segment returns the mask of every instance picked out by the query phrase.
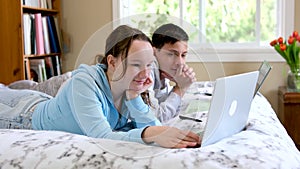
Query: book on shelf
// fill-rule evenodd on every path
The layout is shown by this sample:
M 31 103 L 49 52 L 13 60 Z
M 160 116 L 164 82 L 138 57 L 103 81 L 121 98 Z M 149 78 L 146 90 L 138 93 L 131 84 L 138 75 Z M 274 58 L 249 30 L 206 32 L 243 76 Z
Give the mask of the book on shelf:
M 53 17 L 54 19 L 55 24 L 56 28 L 56 29 L 58 40 L 60 51 L 63 49 L 63 40 L 62 33 L 60 27 L 59 22 L 57 17 Z
M 24 54 L 26 55 L 30 55 L 31 53 L 31 22 L 30 15 L 26 13 L 24 13 L 23 16 L 23 29 L 24 45 Z
M 41 28 L 37 28 L 38 26 L 36 23 L 36 18 L 35 14 L 31 14 L 25 13 L 23 15 L 23 28 L 24 46 L 24 53 L 25 55 L 29 55 L 36 54 L 37 50 L 36 49 L 36 45 L 37 41 L 36 36 L 36 28 L 39 29 Z
M 44 36 L 43 31 L 42 18 L 41 13 L 36 13 L 34 14 L 35 18 L 35 29 L 36 33 L 35 31 L 36 37 L 35 35 L 36 39 L 36 54 L 41 55 L 45 54 L 44 43 Z
M 30 80 L 32 80 L 38 82 L 42 82 L 46 80 L 47 80 L 46 71 L 45 60 L 43 59 L 29 59 L 30 73 Z
M 54 74 L 55 76 L 60 75 L 61 75 L 62 70 L 61 65 L 61 57 L 57 55 L 55 56 L 53 56 L 52 59 L 53 66 L 54 70 Z
M 30 35 L 31 45 L 30 43 L 31 49 L 31 54 L 36 54 L 36 37 L 35 22 L 35 18 L 34 14 L 30 14 L 30 21 L 31 19 L 30 24 L 31 22 L 30 27 Z
M 58 56 L 49 56 L 44 58 L 45 60 L 45 66 L 47 78 L 48 79 L 54 76 L 61 75 L 61 65 L 60 56 L 56 55 Z
M 21 3 L 25 6 L 31 7 L 38 8 L 40 7 L 40 3 L 39 0 L 23 0 L 23 3 Z
M 52 5 L 52 0 L 46 0 L 47 2 L 47 7 L 48 9 L 52 9 L 53 8 Z
M 52 0 L 21 0 L 22 5 L 30 7 L 39 8 L 52 9 Z
M 47 20 L 46 16 L 42 16 L 43 33 L 44 37 L 44 46 L 45 52 L 46 54 L 50 54 L 51 53 L 50 49 L 49 34 Z
M 57 31 L 59 31 L 56 28 L 54 16 L 47 16 L 47 22 L 48 26 L 49 38 L 50 43 L 51 53 L 60 53 L 61 49 L 59 44 L 59 40 Z
M 25 74 L 25 79 L 31 79 L 30 70 L 30 68 L 29 59 L 27 58 L 24 59 Z
M 54 71 L 53 61 L 51 60 L 53 60 L 53 56 L 47 56 L 49 57 L 45 57 L 45 64 L 47 79 L 51 78 L 51 77 L 55 76 Z
M 47 1 L 45 0 L 39 0 L 39 6 L 40 8 L 44 8 L 47 9 Z

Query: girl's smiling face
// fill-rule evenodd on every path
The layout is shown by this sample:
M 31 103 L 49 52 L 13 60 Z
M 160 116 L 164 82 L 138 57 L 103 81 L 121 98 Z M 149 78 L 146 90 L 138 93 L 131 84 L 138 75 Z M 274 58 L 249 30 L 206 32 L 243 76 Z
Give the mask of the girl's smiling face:
M 153 63 L 155 59 L 154 55 L 153 54 L 153 49 L 150 43 L 146 41 L 138 40 L 134 40 L 131 45 L 129 49 L 127 58 L 124 60 L 120 59 L 123 57 L 118 57 L 116 65 L 117 64 L 118 65 L 115 72 L 115 77 L 120 77 L 120 76 L 123 72 L 125 70 L 124 76 L 119 80 L 113 82 L 118 84 L 119 89 L 123 88 L 126 90 L 134 90 L 139 92 L 139 93 L 143 92 L 147 89 L 152 85 L 153 81 L 151 78 L 151 72 L 154 64 Z M 126 68 L 124 69 L 125 64 Z

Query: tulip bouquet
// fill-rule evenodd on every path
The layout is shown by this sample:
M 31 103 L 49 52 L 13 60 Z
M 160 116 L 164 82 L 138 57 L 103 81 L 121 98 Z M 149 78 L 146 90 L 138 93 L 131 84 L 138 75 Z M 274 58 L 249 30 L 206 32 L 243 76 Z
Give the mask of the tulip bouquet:
M 300 61 L 299 56 L 300 48 L 298 44 L 300 43 L 300 36 L 297 31 L 295 31 L 289 37 L 286 41 L 283 37 L 279 37 L 279 38 L 274 40 L 270 42 L 270 45 L 274 47 L 274 48 L 286 61 L 286 62 L 290 68 L 291 73 L 293 74 L 293 78 L 294 84 L 290 85 L 295 89 L 300 90 Z M 288 78 L 288 88 L 290 83 Z
M 270 42 L 270 45 L 274 47 L 277 52 L 285 59 L 287 64 L 289 65 L 290 69 L 293 73 L 297 73 L 299 72 L 300 64 L 299 56 L 300 48 L 298 45 L 298 44 L 300 41 L 300 36 L 297 31 L 294 31 L 292 35 L 290 36 L 289 37 L 287 41 L 283 41 L 285 40 L 281 37 Z

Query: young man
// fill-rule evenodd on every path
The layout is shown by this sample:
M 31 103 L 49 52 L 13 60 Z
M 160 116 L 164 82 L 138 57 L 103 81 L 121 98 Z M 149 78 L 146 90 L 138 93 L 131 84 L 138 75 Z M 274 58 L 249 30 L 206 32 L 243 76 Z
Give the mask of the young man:
M 187 34 L 183 29 L 176 25 L 172 24 L 165 24 L 156 29 L 152 35 L 152 39 L 154 54 L 157 60 L 158 67 L 159 68 L 153 71 L 153 75 L 154 81 L 153 90 L 150 90 L 150 99 L 153 104 L 156 110 L 156 115 L 160 121 L 164 123 L 178 115 L 182 97 L 193 82 L 196 81 L 195 74 L 192 68 L 191 68 L 185 63 L 188 50 L 188 42 L 189 38 Z M 171 81 L 175 82 L 175 86 L 171 87 L 169 83 Z

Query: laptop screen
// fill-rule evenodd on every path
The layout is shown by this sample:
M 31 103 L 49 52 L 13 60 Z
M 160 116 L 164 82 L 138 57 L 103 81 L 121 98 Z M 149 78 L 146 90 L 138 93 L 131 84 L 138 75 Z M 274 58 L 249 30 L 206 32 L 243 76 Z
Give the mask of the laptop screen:
M 259 71 L 259 76 L 257 82 L 255 91 L 254 96 L 255 96 L 261 87 L 264 81 L 268 75 L 272 68 L 270 65 L 267 61 L 263 61 L 258 71 Z

